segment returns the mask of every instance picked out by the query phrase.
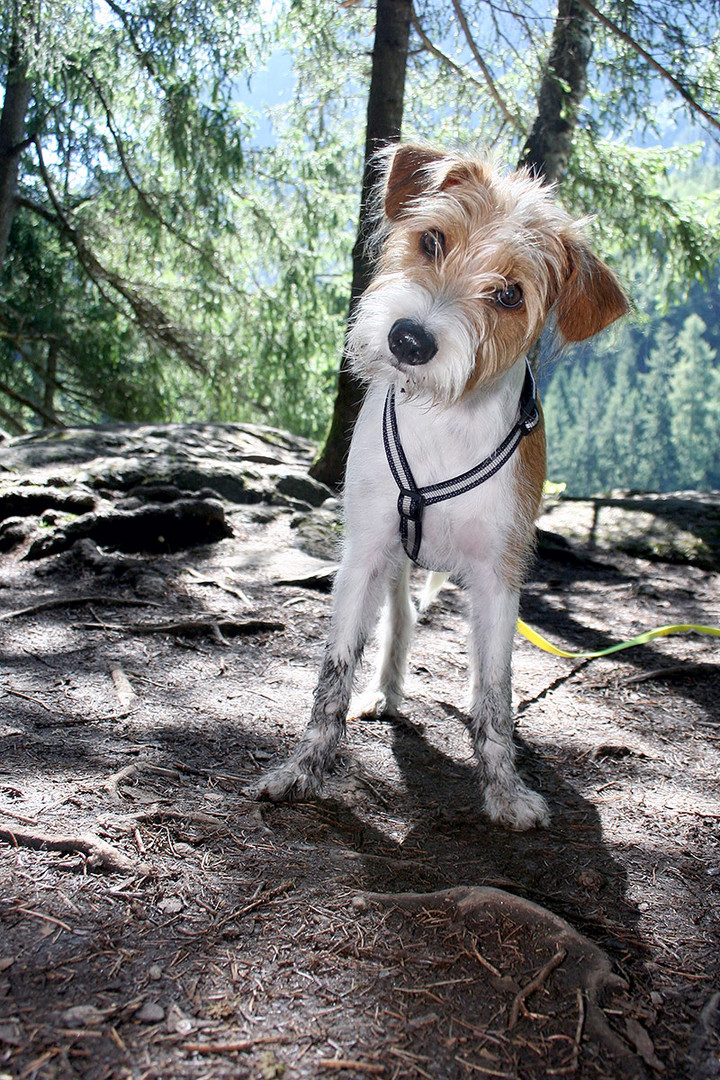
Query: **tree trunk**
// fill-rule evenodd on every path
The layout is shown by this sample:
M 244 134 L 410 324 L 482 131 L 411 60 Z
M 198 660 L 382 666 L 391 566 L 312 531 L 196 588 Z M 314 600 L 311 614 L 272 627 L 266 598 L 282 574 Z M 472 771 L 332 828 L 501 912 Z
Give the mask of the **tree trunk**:
M 592 52 L 593 42 L 592 37 L 593 17 L 578 0 L 559 0 L 548 60 L 543 72 L 537 99 L 537 114 L 531 131 L 521 152 L 517 167 L 527 167 L 533 175 L 548 183 L 560 183 L 565 173 L 571 155 L 579 108 L 586 91 L 587 69 Z M 542 347 L 542 337 L 531 346 L 528 355 L 533 370 L 537 375 Z
M 9 236 L 16 205 L 15 200 L 20 159 L 25 131 L 25 118 L 31 94 L 31 85 L 17 47 L 14 43 L 9 50 L 4 101 L 0 118 L 0 268 L 4 265 Z
M 383 144 L 400 138 L 403 110 L 405 78 L 412 6 L 412 0 L 377 0 L 375 36 L 368 104 L 365 149 L 365 159 L 357 240 L 353 250 L 353 272 L 349 313 L 351 319 L 359 298 L 369 282 L 373 268 L 365 250 L 371 221 L 370 204 L 372 190 L 378 178 L 372 155 Z M 363 397 L 363 388 L 349 371 L 349 360 L 346 350 L 342 358 L 334 410 L 330 428 L 322 453 L 310 470 L 314 478 L 336 489 L 342 484 L 351 434 Z
M 44 411 L 43 428 L 47 429 L 60 426 L 59 422 L 56 418 L 55 405 L 55 395 L 57 387 L 57 363 L 59 351 L 56 341 L 51 341 L 48 347 L 45 363 L 43 398 L 43 407 Z
M 559 182 L 564 175 L 571 154 L 579 107 L 586 91 L 587 69 L 593 46 L 592 36 L 593 16 L 578 0 L 559 0 L 548 63 L 544 70 L 538 95 L 536 120 L 520 155 L 519 166 L 524 166 L 548 183 Z

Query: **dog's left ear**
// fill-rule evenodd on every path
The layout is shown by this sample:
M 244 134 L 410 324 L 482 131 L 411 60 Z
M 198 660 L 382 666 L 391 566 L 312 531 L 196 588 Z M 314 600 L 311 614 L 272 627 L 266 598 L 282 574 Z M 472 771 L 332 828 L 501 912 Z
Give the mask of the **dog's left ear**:
M 582 341 L 596 334 L 629 311 L 630 307 L 627 296 L 610 268 L 583 244 L 575 241 L 565 243 L 569 262 L 569 272 L 554 307 L 555 322 L 560 333 L 566 342 Z

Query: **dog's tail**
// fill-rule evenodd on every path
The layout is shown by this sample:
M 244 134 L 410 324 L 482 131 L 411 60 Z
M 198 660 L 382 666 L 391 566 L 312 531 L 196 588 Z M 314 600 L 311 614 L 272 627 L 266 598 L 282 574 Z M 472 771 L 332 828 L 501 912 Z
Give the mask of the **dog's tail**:
M 423 589 L 418 600 L 418 609 L 420 614 L 425 613 L 430 607 L 438 594 L 449 577 L 448 573 L 438 572 L 430 572 L 427 576 Z

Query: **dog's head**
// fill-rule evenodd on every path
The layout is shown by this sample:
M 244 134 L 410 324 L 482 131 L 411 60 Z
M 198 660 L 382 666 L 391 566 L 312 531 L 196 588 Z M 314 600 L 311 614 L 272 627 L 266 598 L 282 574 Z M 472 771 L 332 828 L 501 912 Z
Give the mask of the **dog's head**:
M 537 338 L 551 315 L 564 342 L 580 341 L 600 331 L 628 310 L 627 298 L 609 268 L 590 251 L 577 223 L 553 201 L 551 191 L 524 171 L 503 174 L 479 160 L 401 144 L 385 152 L 380 186 L 381 220 L 378 231 L 380 251 L 376 276 L 359 303 L 348 341 L 355 373 L 369 380 L 394 369 L 408 392 L 419 392 L 438 402 L 450 403 L 514 364 Z

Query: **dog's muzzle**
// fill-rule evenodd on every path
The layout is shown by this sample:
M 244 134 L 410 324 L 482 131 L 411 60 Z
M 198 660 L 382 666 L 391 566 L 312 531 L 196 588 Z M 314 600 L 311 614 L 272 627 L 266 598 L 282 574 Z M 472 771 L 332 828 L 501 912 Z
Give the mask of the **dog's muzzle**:
M 391 353 L 401 363 L 416 366 L 428 363 L 437 352 L 438 348 L 435 337 L 419 323 L 411 319 L 403 318 L 397 320 L 390 329 L 388 336 L 388 345 Z

